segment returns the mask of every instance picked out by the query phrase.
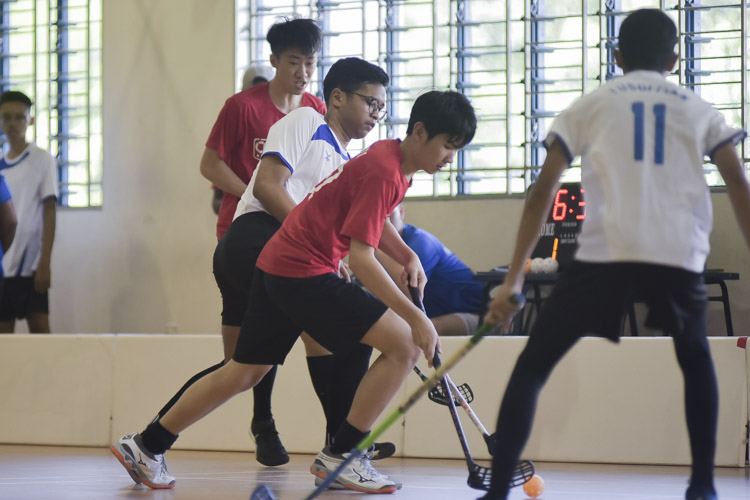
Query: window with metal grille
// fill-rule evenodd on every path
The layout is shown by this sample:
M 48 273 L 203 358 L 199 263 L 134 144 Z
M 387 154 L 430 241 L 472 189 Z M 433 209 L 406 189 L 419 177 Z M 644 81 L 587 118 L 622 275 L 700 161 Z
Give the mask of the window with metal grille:
M 613 54 L 620 23 L 629 12 L 642 7 L 661 8 L 677 22 L 680 39 L 680 63 L 670 80 L 687 86 L 720 109 L 732 125 L 748 128 L 747 31 L 740 20 L 746 19 L 746 5 L 740 0 L 682 0 L 667 5 L 664 0 L 581 0 L 577 2 L 554 2 L 550 0 L 525 0 L 523 4 L 506 0 L 326 0 L 311 1 L 275 0 L 237 0 L 237 81 L 249 64 L 268 60 L 269 50 L 264 36 L 269 26 L 281 15 L 301 15 L 319 20 L 325 39 L 317 78 L 339 57 L 358 56 L 381 65 L 391 77 L 387 120 L 368 136 L 361 146 L 383 137 L 403 137 L 412 102 L 424 90 L 453 88 L 468 95 L 477 110 L 479 124 L 474 141 L 460 152 L 451 167 L 436 175 L 416 174 L 409 196 L 452 197 L 471 195 L 521 195 L 535 179 L 546 155 L 542 142 L 553 119 L 574 100 L 622 72 L 615 65 Z M 706 177 L 709 185 L 718 186 L 722 182 L 713 165 L 706 162 Z M 566 170 L 564 181 L 580 180 L 579 165 Z M 738 146 L 746 165 L 748 161 L 747 140 Z M 312 91 L 319 91 L 319 82 Z
M 71 207 L 102 206 L 101 76 L 101 0 L 0 0 L 0 34 L 2 41 L 0 52 L 0 89 L 5 90 L 20 90 L 29 96 L 34 104 L 32 113 L 36 124 L 28 129 L 27 138 L 50 152 L 57 159 L 60 194 L 59 205 Z

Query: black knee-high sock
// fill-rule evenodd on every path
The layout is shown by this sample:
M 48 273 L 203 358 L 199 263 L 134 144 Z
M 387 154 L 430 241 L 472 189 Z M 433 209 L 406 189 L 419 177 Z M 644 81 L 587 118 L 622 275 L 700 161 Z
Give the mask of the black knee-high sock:
M 492 481 L 486 499 L 506 499 L 513 472 L 531 432 L 539 394 L 554 367 L 575 341 L 562 342 L 536 341 L 532 337 L 519 357 L 506 389 L 498 416 L 495 451 L 492 466 Z
M 308 368 L 313 386 L 322 406 L 327 423 L 330 419 L 329 410 L 329 403 L 334 362 L 334 355 L 325 355 L 323 356 L 307 357 Z M 326 439 L 326 444 L 329 444 L 329 438 L 327 434 Z
M 222 367 L 224 365 L 224 361 L 221 362 L 206 369 L 198 373 L 189 379 L 158 413 L 156 417 L 151 422 L 156 422 L 168 412 L 187 389 L 198 380 Z
M 274 365 L 270 370 L 253 389 L 254 403 L 254 410 L 253 421 L 260 421 L 272 419 L 271 402 L 271 396 L 277 370 L 277 365 Z
M 697 339 L 693 337 L 689 339 L 685 335 L 675 338 L 675 349 L 685 382 L 684 389 L 686 418 L 691 448 L 692 463 L 691 488 L 714 490 L 713 478 L 718 415 L 718 387 L 713 363 L 707 341 L 704 337 Z
M 330 384 L 330 395 L 328 400 L 327 423 L 326 427 L 329 438 L 337 433 L 349 414 L 355 394 L 361 381 L 368 369 L 373 347 L 363 344 L 359 344 L 349 352 L 341 355 L 334 354 L 332 374 Z
M 348 421 L 344 420 L 344 421 L 336 433 L 332 441 L 330 448 L 331 452 L 337 454 L 349 452 L 351 450 L 363 439 L 369 434 L 369 431 L 363 432 L 351 425 Z

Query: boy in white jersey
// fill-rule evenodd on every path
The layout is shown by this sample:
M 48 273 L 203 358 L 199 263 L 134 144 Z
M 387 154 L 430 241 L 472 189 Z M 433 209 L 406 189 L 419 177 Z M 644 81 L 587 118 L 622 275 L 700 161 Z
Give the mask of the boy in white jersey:
M 288 214 L 307 194 L 312 188 L 350 158 L 346 148 L 351 139 L 360 139 L 366 136 L 384 115 L 385 91 L 389 78 L 381 68 L 358 58 L 346 58 L 334 63 L 327 74 L 323 84 L 327 110 L 325 117 L 310 107 L 301 107 L 291 112 L 270 128 L 262 159 L 238 205 L 235 219 L 217 246 L 214 256 L 214 272 L 223 300 L 222 325 L 240 328 L 248 306 L 248 297 L 257 256 Z M 327 420 L 327 439 L 341 424 L 346 417 L 359 382 L 369 366 L 371 347 L 363 346 L 333 360 L 333 355 L 305 334 L 304 338 L 313 385 L 321 401 Z M 154 421 L 136 439 L 128 436 L 114 445 L 113 451 L 120 461 L 126 460 L 128 438 L 142 441 L 145 450 L 161 447 L 162 429 Z M 165 415 L 187 388 L 202 377 L 218 369 L 221 364 L 201 372 L 191 379 L 160 412 L 159 416 Z M 284 451 L 284 460 L 279 460 L 272 454 L 263 457 L 259 446 L 256 457 L 263 465 L 281 465 L 290 459 Z M 392 454 L 396 448 L 390 443 L 381 443 L 377 449 L 381 457 Z M 272 449 L 283 448 L 279 441 Z M 272 437 L 278 441 L 275 430 Z
M 647 324 L 672 336 L 685 383 L 685 406 L 692 456 L 692 471 L 686 500 L 715 500 L 713 473 L 719 393 L 706 335 L 706 293 L 702 273 L 709 247 L 708 239 L 711 226 L 711 204 L 703 173 L 703 156 L 708 155 L 719 169 L 745 239 L 750 247 L 750 189 L 734 146 L 745 134 L 726 125 L 722 116 L 699 96 L 666 81 L 664 73 L 671 70 L 679 57 L 673 51 L 678 36 L 673 21 L 660 10 L 646 9 L 634 12 L 622 22 L 615 59 L 626 75 L 606 84 L 573 104 L 556 119 L 545 142 L 548 154 L 538 181 L 529 195 L 522 217 L 511 270 L 491 305 L 485 321 L 508 326 L 518 308 L 509 301 L 510 294 L 522 292 L 524 261 L 530 256 L 553 199 L 561 173 L 576 155 L 582 156 L 582 182 L 586 192 L 587 217 L 580 236 L 576 261 L 561 277 L 534 326 L 509 381 L 498 417 L 492 483 L 485 500 L 506 499 L 512 472 L 530 434 L 538 395 L 554 366 L 582 335 L 591 334 L 617 341 L 625 309 L 635 296 L 649 305 Z
M 0 96 L 0 127 L 8 139 L 9 149 L 0 161 L 0 167 L 13 197 L 18 223 L 14 243 L 2 257 L 2 265 L 6 273 L 5 292 L 0 303 L 0 333 L 14 333 L 16 319 L 26 319 L 30 333 L 50 333 L 48 297 L 48 292 L 51 282 L 51 256 L 56 226 L 57 178 L 57 166 L 54 158 L 45 150 L 26 140 L 27 128 L 35 123 L 31 114 L 32 102 L 24 93 L 17 91 L 5 91 Z

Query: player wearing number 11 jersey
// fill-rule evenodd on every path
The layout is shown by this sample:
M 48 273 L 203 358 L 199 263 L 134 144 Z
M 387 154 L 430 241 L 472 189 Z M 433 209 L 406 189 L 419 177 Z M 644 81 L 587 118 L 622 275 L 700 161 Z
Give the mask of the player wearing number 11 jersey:
M 727 191 L 744 237 L 750 247 L 750 189 L 734 145 L 745 133 L 727 126 L 722 115 L 692 92 L 669 83 L 664 76 L 676 63 L 677 30 L 672 20 L 660 10 L 644 9 L 630 14 L 622 23 L 615 58 L 626 75 L 602 86 L 561 113 L 553 124 L 545 143 L 548 158 L 525 206 L 510 272 L 490 306 L 486 322 L 509 324 L 517 309 L 508 299 L 523 288 L 523 263 L 531 254 L 555 194 L 560 175 L 576 155 L 582 157 L 581 172 L 587 210 L 575 262 L 564 272 L 545 304 L 511 375 L 499 413 L 491 488 L 483 500 L 506 500 L 512 471 L 529 437 L 538 395 L 556 364 L 581 336 L 591 334 L 617 340 L 626 308 L 636 299 L 648 304 L 647 324 L 672 336 L 685 384 L 685 409 L 693 465 L 685 500 L 716 500 L 713 478 L 719 391 L 706 335 L 706 291 L 702 275 L 708 250 L 712 218 L 709 194 L 703 174 L 703 157 L 710 156 L 727 184 Z
M 559 140 L 570 160 L 579 155 L 582 161 L 581 174 L 587 207 L 586 219 L 579 237 L 578 260 L 589 262 L 632 261 L 674 266 L 702 273 L 709 248 L 709 238 L 712 222 L 712 209 L 703 169 L 703 156 L 712 158 L 717 150 L 727 143 L 734 144 L 744 136 L 745 132 L 728 126 L 719 112 L 693 92 L 667 81 L 661 73 L 647 70 L 632 70 L 585 96 L 561 113 L 552 125 L 545 143 L 548 147 Z

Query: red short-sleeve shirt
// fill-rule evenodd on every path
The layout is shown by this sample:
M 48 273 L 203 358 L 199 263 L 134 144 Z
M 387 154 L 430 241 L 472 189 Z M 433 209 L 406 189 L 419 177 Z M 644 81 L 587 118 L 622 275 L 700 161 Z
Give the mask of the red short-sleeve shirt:
M 315 187 L 311 192 L 286 218 L 281 228 L 264 247 L 257 262 L 259 268 L 273 275 L 296 278 L 315 276 L 338 271 L 339 261 L 349 254 L 351 239 L 356 239 L 378 248 L 385 221 L 389 215 L 402 200 L 410 184 L 401 169 L 402 153 L 399 140 L 383 140 L 375 143 L 356 157 L 343 165 Z

